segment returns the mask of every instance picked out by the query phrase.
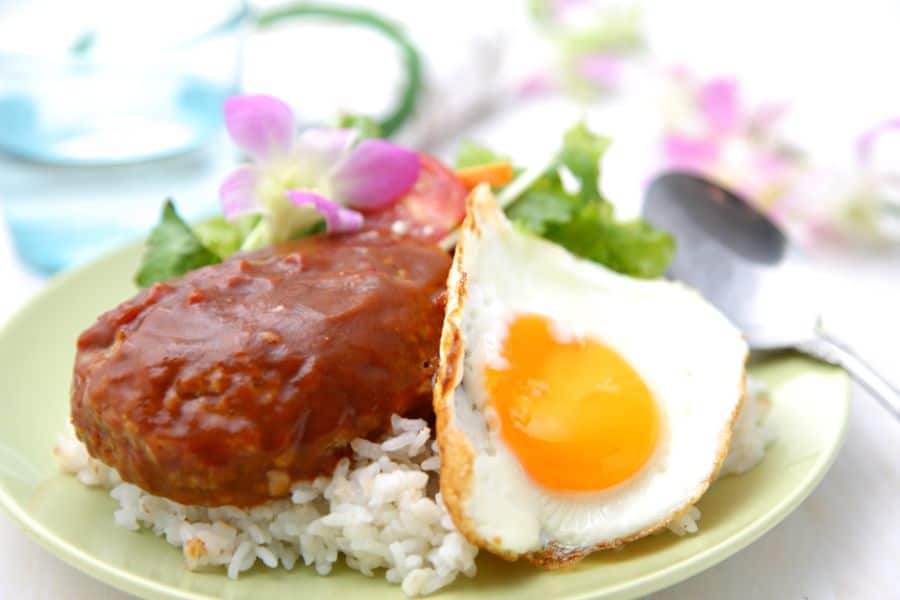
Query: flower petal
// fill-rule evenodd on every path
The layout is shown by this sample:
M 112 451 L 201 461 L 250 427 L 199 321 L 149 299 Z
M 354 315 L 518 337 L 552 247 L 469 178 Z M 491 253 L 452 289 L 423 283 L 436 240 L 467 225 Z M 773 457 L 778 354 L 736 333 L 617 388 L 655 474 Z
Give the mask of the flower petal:
M 701 87 L 699 91 L 698 102 L 701 113 L 705 118 L 713 133 L 721 135 L 735 131 L 740 125 L 740 107 L 738 95 L 738 83 L 732 79 L 713 79 Z
M 295 133 L 295 119 L 292 109 L 284 102 L 274 97 L 263 95 L 232 96 L 225 100 L 224 109 L 226 126 L 233 141 L 250 157 L 257 160 L 265 160 L 275 155 L 284 154 L 291 149 Z
M 583 56 L 578 62 L 577 69 L 581 76 L 593 83 L 604 88 L 614 89 L 617 88 L 622 78 L 623 59 L 614 55 L 594 54 Z
M 749 127 L 751 135 L 756 135 L 760 137 L 768 138 L 772 136 L 775 128 L 780 120 L 785 116 L 789 108 L 788 104 L 783 102 L 771 102 L 762 105 L 756 108 L 749 117 Z
M 548 73 L 539 72 L 528 77 L 519 84 L 518 93 L 523 99 L 529 99 L 542 96 L 555 91 L 559 88 L 558 82 Z
M 328 232 L 335 233 L 354 231 L 359 230 L 363 224 L 363 216 L 356 211 L 345 209 L 338 204 L 315 193 L 298 190 L 290 190 L 286 192 L 289 200 L 298 206 L 311 205 L 323 216 L 326 222 Z
M 876 159 L 879 158 L 878 145 L 888 138 L 890 133 L 896 135 L 900 128 L 900 118 L 883 121 L 862 134 L 858 140 L 856 146 L 857 158 L 860 165 L 864 167 L 882 167 L 876 163 L 883 162 Z
M 418 177 L 420 168 L 419 157 L 415 152 L 383 140 L 369 139 L 360 143 L 338 167 L 333 175 L 332 187 L 336 199 L 345 205 L 362 209 L 373 209 L 383 207 L 398 199 L 412 187 Z
M 225 217 L 230 220 L 239 216 L 257 211 L 258 209 L 255 198 L 255 192 L 258 181 L 258 174 L 255 168 L 248 166 L 243 166 L 230 173 L 220 186 L 219 195 Z
M 674 134 L 665 137 L 663 144 L 663 151 L 667 165 L 671 167 L 704 171 L 713 167 L 719 155 L 719 148 L 714 141 L 706 139 L 698 139 Z
M 358 136 L 358 131 L 351 129 L 335 129 L 313 128 L 304 131 L 298 139 L 296 151 L 299 159 L 310 166 L 312 174 L 324 175 L 339 163 L 349 151 Z

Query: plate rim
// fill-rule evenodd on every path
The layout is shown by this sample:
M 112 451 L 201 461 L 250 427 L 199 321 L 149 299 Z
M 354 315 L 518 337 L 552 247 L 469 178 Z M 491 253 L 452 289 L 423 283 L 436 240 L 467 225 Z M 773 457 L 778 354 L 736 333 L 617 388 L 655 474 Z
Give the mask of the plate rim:
M 842 373 L 843 391 L 839 417 L 839 430 L 829 447 L 820 453 L 809 473 L 798 485 L 795 493 L 780 499 L 755 521 L 737 533 L 691 556 L 642 576 L 606 587 L 601 593 L 588 591 L 567 596 L 568 600 L 588 600 L 594 598 L 611 598 L 628 599 L 653 593 L 681 582 L 724 561 L 762 537 L 795 510 L 816 488 L 829 471 L 844 444 L 848 429 L 851 398 L 850 380 L 846 373 Z M 112 587 L 139 597 L 166 600 L 217 600 L 214 596 L 173 587 L 109 564 L 102 560 L 91 556 L 55 534 L 37 519 L 29 515 L 11 493 L 6 484 L 0 481 L 0 505 L 28 536 L 46 550 L 72 567 Z M 38 304 L 54 294 L 71 280 L 76 279 L 84 273 L 116 259 L 123 254 L 136 251 L 142 243 L 134 242 L 114 249 L 83 265 L 54 277 L 40 290 L 14 312 L 0 328 L 0 342 L 6 337 L 17 322 L 28 317 Z
M 842 398 L 839 430 L 827 452 L 820 454 L 808 476 L 802 481 L 795 494 L 786 496 L 776 503 L 751 525 L 746 527 L 738 533 L 704 549 L 692 556 L 639 578 L 631 580 L 609 590 L 608 598 L 630 599 L 653 593 L 677 584 L 730 558 L 769 532 L 789 515 L 812 494 L 830 470 L 845 442 L 848 429 L 851 394 L 850 380 L 846 372 L 842 372 L 844 392 Z M 571 597 L 567 600 L 587 600 L 597 597 L 587 593 Z

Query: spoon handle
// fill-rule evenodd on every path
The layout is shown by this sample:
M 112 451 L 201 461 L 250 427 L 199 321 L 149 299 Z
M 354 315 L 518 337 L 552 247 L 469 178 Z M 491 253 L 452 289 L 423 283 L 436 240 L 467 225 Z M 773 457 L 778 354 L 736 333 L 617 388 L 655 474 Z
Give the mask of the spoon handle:
M 810 341 L 799 345 L 798 349 L 807 354 L 824 361 L 842 367 L 877 400 L 890 413 L 900 421 L 900 392 L 885 378 L 855 353 L 848 345 L 819 329 L 817 333 L 817 337 Z

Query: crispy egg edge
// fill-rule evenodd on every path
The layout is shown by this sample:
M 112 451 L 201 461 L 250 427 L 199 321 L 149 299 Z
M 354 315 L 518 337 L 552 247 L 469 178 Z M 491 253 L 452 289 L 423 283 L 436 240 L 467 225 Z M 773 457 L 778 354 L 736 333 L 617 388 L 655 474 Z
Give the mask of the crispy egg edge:
M 535 565 L 548 569 L 557 569 L 576 563 L 596 551 L 615 548 L 657 532 L 679 517 L 700 499 L 715 479 L 727 455 L 734 425 L 745 398 L 744 377 L 740 379 L 739 398 L 725 427 L 720 433 L 720 441 L 713 469 L 686 503 L 656 524 L 630 535 L 582 548 L 572 548 L 551 542 L 537 551 L 520 554 L 501 548 L 499 540 L 486 539 L 479 534 L 477 526 L 466 514 L 464 505 L 471 492 L 475 450 L 467 435 L 454 424 L 450 402 L 462 379 L 465 344 L 460 323 L 467 298 L 467 276 L 463 268 L 465 241 L 472 237 L 480 238 L 482 234 L 477 205 L 492 206 L 495 201 L 488 184 L 480 184 L 466 198 L 466 213 L 448 277 L 447 292 L 447 304 L 439 348 L 439 362 L 433 393 L 433 401 L 436 418 L 437 439 L 441 458 L 440 487 L 444 504 L 457 528 L 469 542 L 509 561 L 514 561 L 523 557 Z M 746 373 L 747 353 L 742 370 Z

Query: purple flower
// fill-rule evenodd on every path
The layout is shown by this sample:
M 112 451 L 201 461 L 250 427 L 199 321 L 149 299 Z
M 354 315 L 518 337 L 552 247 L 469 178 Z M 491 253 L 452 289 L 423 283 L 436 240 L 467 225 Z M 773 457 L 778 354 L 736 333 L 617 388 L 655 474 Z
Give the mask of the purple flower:
M 697 96 L 698 107 L 700 112 L 711 132 L 718 136 L 722 136 L 737 132 L 743 125 L 742 121 L 744 117 L 739 100 L 738 85 L 734 79 L 726 78 L 718 78 L 706 82 L 699 90 Z
M 666 164 L 673 168 L 698 171 L 702 171 L 717 161 L 720 149 L 717 143 L 713 139 L 695 138 L 675 133 L 666 136 L 663 140 L 663 151 Z
M 239 167 L 226 178 L 219 189 L 225 218 L 231 219 L 248 214 L 260 214 L 263 219 L 244 244 L 245 250 L 287 240 L 324 219 L 329 232 L 355 231 L 362 227 L 364 218 L 358 210 L 374 210 L 390 205 L 408 191 L 419 177 L 419 159 L 416 152 L 382 140 L 357 140 L 356 131 L 347 129 L 309 129 L 296 137 L 296 122 L 292 109 L 279 99 L 262 95 L 233 96 L 225 101 L 225 122 L 231 138 L 251 160 L 251 164 Z
M 670 114 L 676 117 L 666 123 L 662 141 L 662 167 L 695 171 L 737 189 L 766 210 L 772 210 L 801 169 L 803 158 L 782 140 L 779 129 L 779 120 L 784 112 L 784 105 L 769 104 L 752 110 L 742 102 L 739 85 L 734 78 L 726 77 L 700 81 L 685 69 L 675 69 L 668 74 L 672 85 L 668 101 Z
M 874 170 L 884 170 L 880 164 L 878 149 L 881 144 L 893 137 L 895 142 L 900 131 L 900 117 L 880 122 L 862 134 L 857 142 L 856 148 L 858 161 L 863 168 Z M 891 174 L 892 178 L 900 178 L 900 169 L 892 170 Z M 895 161 L 892 166 L 897 165 Z M 895 143 L 894 148 L 898 147 Z
M 602 88 L 613 89 L 617 88 L 621 82 L 625 59 L 617 55 L 596 53 L 586 55 L 580 58 L 577 64 L 578 72 L 580 76 Z

